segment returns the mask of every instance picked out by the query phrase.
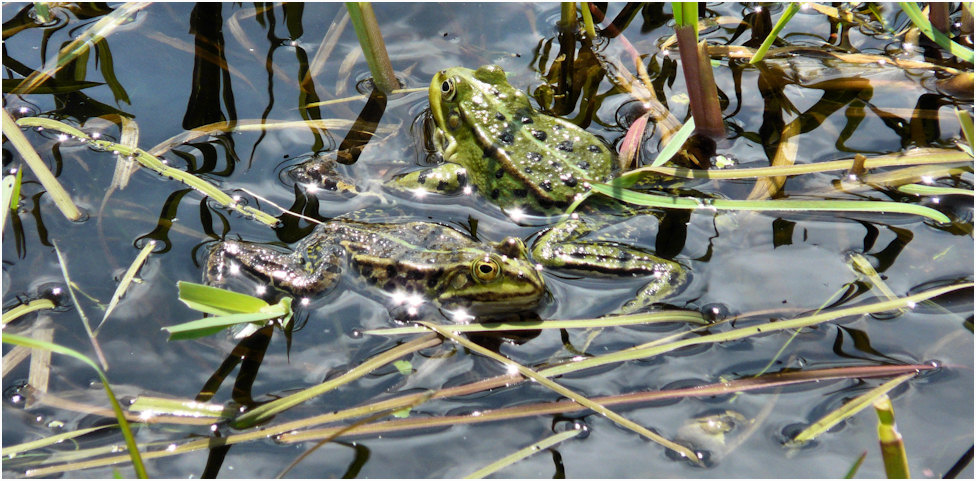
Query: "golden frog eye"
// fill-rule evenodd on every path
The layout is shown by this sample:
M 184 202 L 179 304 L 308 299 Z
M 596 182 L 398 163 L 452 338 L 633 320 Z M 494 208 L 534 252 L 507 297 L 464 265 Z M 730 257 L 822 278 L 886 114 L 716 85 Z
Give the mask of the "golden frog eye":
M 497 261 L 491 258 L 484 258 L 473 261 L 472 265 L 472 274 L 477 281 L 482 282 L 490 282 L 494 280 L 498 277 L 500 271 L 500 267 Z
M 456 84 L 454 78 L 448 78 L 442 82 L 441 88 L 442 98 L 447 101 L 451 101 L 454 99 L 456 92 Z

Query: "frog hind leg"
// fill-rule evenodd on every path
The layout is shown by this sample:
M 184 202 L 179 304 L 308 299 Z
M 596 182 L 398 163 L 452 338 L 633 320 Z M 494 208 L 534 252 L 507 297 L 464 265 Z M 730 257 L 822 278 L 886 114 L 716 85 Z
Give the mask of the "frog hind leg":
M 650 281 L 640 289 L 634 297 L 612 314 L 633 313 L 644 309 L 677 292 L 687 281 L 686 269 L 676 262 L 660 258 L 644 250 L 615 241 L 581 239 L 595 229 L 579 218 L 561 222 L 541 235 L 533 245 L 532 254 L 535 260 L 547 267 L 613 276 L 632 276 L 651 277 Z
M 398 175 L 391 180 L 387 185 L 400 190 L 414 190 L 419 189 L 423 191 L 445 194 L 459 193 L 467 184 L 467 173 L 465 168 L 458 164 L 450 163 L 445 163 L 435 167 L 414 171 Z
M 307 295 L 322 292 L 332 287 L 337 283 L 340 273 L 340 253 L 330 249 L 313 252 L 300 249 L 297 253 L 289 254 L 258 244 L 238 241 L 224 241 L 214 246 L 208 255 L 205 277 L 209 284 L 222 285 L 229 276 L 237 275 L 241 271 L 246 271 L 263 280 L 285 289 L 297 295 Z

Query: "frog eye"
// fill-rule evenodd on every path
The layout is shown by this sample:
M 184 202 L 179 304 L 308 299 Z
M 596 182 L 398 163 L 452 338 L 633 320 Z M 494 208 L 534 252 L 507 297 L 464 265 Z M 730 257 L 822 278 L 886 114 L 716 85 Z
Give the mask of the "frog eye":
M 456 92 L 456 84 L 454 78 L 448 78 L 442 82 L 441 88 L 442 98 L 447 101 L 451 101 L 454 99 Z
M 500 270 L 498 262 L 491 258 L 483 258 L 474 261 L 472 264 L 472 273 L 475 279 L 481 282 L 490 282 L 494 280 L 498 277 Z

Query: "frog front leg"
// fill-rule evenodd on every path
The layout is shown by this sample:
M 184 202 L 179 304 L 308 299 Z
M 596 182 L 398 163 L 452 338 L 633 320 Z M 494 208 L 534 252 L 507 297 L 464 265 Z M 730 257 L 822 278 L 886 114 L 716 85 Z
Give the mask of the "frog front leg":
M 458 164 L 450 163 L 445 163 L 432 168 L 414 171 L 394 177 L 387 185 L 404 190 L 414 190 L 419 189 L 423 191 L 445 194 L 457 193 L 467 185 L 467 173 L 465 168 Z
M 637 312 L 667 297 L 684 285 L 687 279 L 686 269 L 676 262 L 660 258 L 644 250 L 614 241 L 582 239 L 594 229 L 581 219 L 572 219 L 561 222 L 540 235 L 532 247 L 533 259 L 547 267 L 613 276 L 646 276 L 652 279 L 638 291 L 636 296 L 612 313 L 623 314 Z
M 205 276 L 208 283 L 218 285 L 224 284 L 229 276 L 238 275 L 242 269 L 261 279 L 291 292 L 296 295 L 309 295 L 324 291 L 334 286 L 339 278 L 340 253 L 333 249 L 321 246 L 310 246 L 290 254 L 279 251 L 262 245 L 238 241 L 224 241 L 214 246 L 208 256 Z

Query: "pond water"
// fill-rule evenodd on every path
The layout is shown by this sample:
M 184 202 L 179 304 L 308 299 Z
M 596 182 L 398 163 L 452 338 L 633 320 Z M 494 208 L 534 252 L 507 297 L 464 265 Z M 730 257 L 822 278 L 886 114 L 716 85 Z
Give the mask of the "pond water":
M 164 328 L 201 317 L 177 300 L 177 281 L 202 282 L 206 251 L 221 238 L 291 247 L 316 225 L 283 213 L 277 206 L 320 221 L 363 209 L 384 211 L 384 221 L 430 220 L 492 243 L 513 235 L 532 245 L 547 219 L 512 219 L 479 194 L 394 195 L 378 183 L 435 159 L 425 127 L 430 79 L 445 67 L 499 64 L 513 86 L 546 102 L 546 76 L 559 57 L 559 4 L 376 4 L 375 11 L 397 76 L 409 91 L 392 95 L 356 162 L 339 169 L 365 193 L 354 195 L 308 190 L 286 173 L 311 158 L 335 155 L 366 103 L 370 75 L 343 3 L 264 5 L 158 3 L 140 9 L 88 54 L 59 71 L 53 83 L 64 90 L 14 94 L 11 86 L 56 57 L 56 52 L 112 10 L 103 4 L 53 10 L 50 24 L 35 23 L 29 3 L 4 5 L 4 108 L 16 117 L 51 117 L 119 142 L 119 115 L 138 124 L 138 146 L 146 150 L 208 123 L 237 120 L 239 128 L 178 142 L 159 157 L 282 221 L 276 230 L 227 209 L 180 182 L 138 169 L 123 189 L 111 188 L 116 156 L 35 128 L 23 132 L 87 216 L 80 222 L 66 221 L 31 171 L 25 168 L 18 209 L 3 230 L 3 311 L 38 298 L 54 298 L 59 307 L 22 316 L 3 331 L 32 337 L 50 331 L 54 342 L 96 358 L 80 314 L 97 326 L 125 270 L 148 242 L 156 242 L 135 283 L 97 333 L 112 388 L 126 403 L 150 396 L 252 407 L 321 383 L 417 336 L 363 334 L 364 330 L 400 326 L 381 301 L 352 280 L 298 308 L 293 331 L 265 330 L 243 341 L 228 331 L 195 340 L 169 342 Z M 693 446 L 705 460 L 700 466 L 592 411 L 542 414 L 472 423 L 484 411 L 566 399 L 538 383 L 521 382 L 423 402 L 406 419 L 468 418 L 436 427 L 341 435 L 296 463 L 288 477 L 460 477 L 571 426 L 585 426 L 586 432 L 497 472 L 498 477 L 840 477 L 867 451 L 859 477 L 884 477 L 874 412 L 867 408 L 800 448 L 785 441 L 826 414 L 894 377 L 854 377 L 735 393 L 613 405 L 614 411 L 664 437 Z M 859 185 L 837 170 L 789 177 L 777 198 L 880 200 L 931 206 L 952 219 L 944 224 L 909 214 L 665 209 L 620 220 L 602 234 L 678 262 L 689 271 L 688 285 L 656 307 L 718 313 L 711 333 L 884 301 L 885 289 L 850 267 L 856 254 L 868 259 L 894 297 L 973 281 L 973 196 L 916 197 L 879 183 Z M 795 142 L 797 165 L 881 155 L 919 148 L 954 149 L 962 137 L 954 108 L 973 113 L 972 93 L 953 96 L 938 88 L 953 67 L 971 73 L 973 65 L 926 57 L 899 35 L 911 22 L 891 4 L 882 6 L 881 22 L 865 9 L 849 24 L 804 7 L 781 33 L 782 45 L 810 47 L 753 65 L 730 54 L 712 53 L 726 133 L 709 161 L 727 159 L 737 168 L 768 166 L 782 142 Z M 590 398 L 721 383 L 772 372 L 927 364 L 937 365 L 889 392 L 914 476 L 973 476 L 973 291 L 964 287 L 907 310 L 848 316 L 812 327 L 684 348 L 656 356 L 613 363 L 553 378 L 561 385 Z M 12 346 L 4 344 L 3 447 L 116 421 L 95 410 L 109 405 L 92 368 L 67 356 L 54 355 L 45 395 L 28 382 L 31 362 L 13 362 Z M 167 446 L 248 432 L 227 425 L 164 421 L 135 426 L 152 477 L 273 477 L 317 443 L 266 438 L 165 456 Z M 269 426 L 427 390 L 455 387 L 506 374 L 506 366 L 448 340 L 404 357 L 410 368 L 389 365 L 276 416 Z M 680 123 L 690 116 L 669 4 L 654 4 L 635 11 L 619 37 L 605 33 L 594 45 L 575 43 L 583 69 L 615 62 L 634 73 L 626 42 L 640 53 L 657 97 Z M 473 336 L 480 344 L 533 369 L 610 353 L 689 330 L 684 323 L 602 329 L 544 329 L 505 337 Z M 536 314 L 543 319 L 582 319 L 603 316 L 627 301 L 647 280 L 608 278 L 543 269 L 548 296 Z M 619 149 L 628 128 L 643 110 L 602 72 L 564 105 L 542 105 Z M 119 430 L 107 429 L 3 460 L 3 475 L 22 478 L 32 468 L 125 454 Z M 708 4 L 702 37 L 711 45 L 758 46 L 747 27 L 771 14 L 750 4 Z M 746 199 L 756 179 L 664 181 L 658 193 Z M 938 171 L 936 185 L 973 190 L 972 160 Z M 931 68 L 904 69 L 886 62 L 859 63 L 823 54 L 827 50 L 933 63 Z M 725 435 L 693 436 L 695 419 L 719 415 L 732 423 Z M 68 477 L 132 476 L 131 464 L 67 470 Z M 332 118 L 337 128 L 244 128 L 252 124 Z M 651 162 L 661 148 L 664 128 L 651 125 L 641 149 L 642 163 Z M 4 172 L 23 167 L 22 156 L 5 140 Z M 78 291 L 76 302 L 69 297 L 55 245 Z M 610 4 L 606 22 L 628 12 L 621 4 Z

